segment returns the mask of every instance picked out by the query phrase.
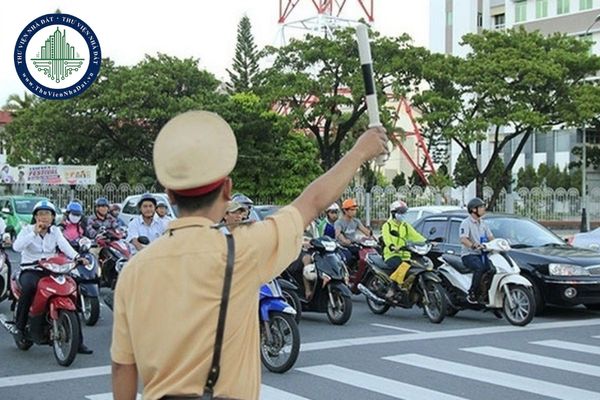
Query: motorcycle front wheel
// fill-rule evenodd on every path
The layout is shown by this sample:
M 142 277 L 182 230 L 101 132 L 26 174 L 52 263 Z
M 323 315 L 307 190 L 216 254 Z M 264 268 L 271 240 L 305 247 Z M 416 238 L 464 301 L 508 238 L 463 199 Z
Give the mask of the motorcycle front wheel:
M 79 321 L 75 312 L 66 310 L 60 310 L 59 312 L 57 324 L 57 329 L 53 329 L 53 349 L 55 357 L 59 365 L 63 366 L 67 366 L 71 365 L 75 358 L 80 344 L 80 334 L 79 336 L 80 326 Z
M 278 312 L 271 312 L 269 316 L 268 328 L 261 322 L 261 336 L 260 340 L 261 360 L 263 364 L 269 371 L 277 373 L 283 373 L 289 370 L 295 363 L 299 354 L 300 344 L 300 337 L 298 328 L 295 319 L 289 314 Z M 269 329 L 271 338 L 270 343 L 266 334 L 265 329 Z
M 384 297 L 387 290 L 387 285 L 382 278 L 376 275 L 372 275 L 367 281 L 366 286 L 371 292 L 380 297 Z M 390 308 L 390 304 L 386 303 L 375 302 L 367 296 L 365 296 L 367 304 L 371 312 L 375 314 L 380 315 L 385 314 Z
M 83 302 L 82 306 L 83 306 L 82 312 L 84 321 L 87 326 L 94 326 L 97 322 L 99 318 L 100 312 L 100 303 L 98 297 L 90 297 L 82 295 Z
M 336 288 L 331 288 L 331 297 L 328 301 L 327 306 L 327 315 L 330 322 L 335 325 L 342 325 L 346 323 L 350 319 L 352 312 L 352 304 L 351 299 L 346 297 Z
M 429 302 L 425 303 L 425 296 L 422 297 L 423 306 L 428 319 L 433 323 L 441 323 L 447 314 L 446 294 L 443 288 L 439 283 L 427 280 L 424 284 Z
M 512 308 L 509 300 L 507 296 L 504 297 L 502 310 L 505 317 L 509 322 L 510 324 L 518 326 L 524 326 L 531 322 L 534 316 L 536 308 L 535 304 L 534 295 L 530 289 L 521 285 L 509 285 L 508 292 L 513 301 L 513 306 Z

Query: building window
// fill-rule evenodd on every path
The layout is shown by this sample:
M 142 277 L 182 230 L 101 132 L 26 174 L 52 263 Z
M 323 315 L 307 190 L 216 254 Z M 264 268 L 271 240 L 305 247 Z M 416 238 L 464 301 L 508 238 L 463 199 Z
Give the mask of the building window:
M 446 15 L 447 18 L 446 23 L 447 26 L 452 26 L 453 15 L 452 11 L 448 11 Z
M 497 29 L 503 29 L 505 26 L 505 14 L 498 14 L 493 16 L 493 20 L 494 28 Z
M 526 20 L 527 14 L 527 5 L 526 1 L 517 1 L 519 2 L 515 2 L 515 23 L 523 22 Z
M 593 0 L 580 0 L 580 10 L 584 10 L 591 9 L 593 5 Z
M 536 18 L 544 18 L 548 16 L 548 0 L 536 0 Z
M 539 133 L 535 135 L 535 153 L 544 153 L 548 151 L 547 140 L 547 133 Z
M 477 25 L 478 27 L 482 27 L 483 25 L 483 14 L 480 12 L 478 12 L 477 17 Z
M 557 14 L 564 14 L 569 13 L 570 9 L 570 0 L 557 0 Z

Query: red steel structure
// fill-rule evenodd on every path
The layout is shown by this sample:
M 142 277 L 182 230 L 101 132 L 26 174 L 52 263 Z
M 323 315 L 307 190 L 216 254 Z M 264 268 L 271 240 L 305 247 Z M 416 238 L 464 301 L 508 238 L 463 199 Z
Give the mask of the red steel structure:
M 322 14 L 339 17 L 347 3 L 347 0 L 306 0 L 314 6 L 318 14 Z M 282 24 L 286 23 L 292 12 L 301 0 L 279 0 L 279 14 L 278 23 Z M 373 23 L 374 19 L 374 0 L 356 0 L 363 11 L 368 21 Z

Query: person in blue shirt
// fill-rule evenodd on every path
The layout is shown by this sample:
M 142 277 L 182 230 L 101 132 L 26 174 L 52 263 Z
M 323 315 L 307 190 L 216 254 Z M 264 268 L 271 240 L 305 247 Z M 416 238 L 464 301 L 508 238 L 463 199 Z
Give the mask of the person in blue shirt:
M 337 203 L 334 203 L 328 207 L 325 212 L 326 213 L 325 217 L 319 223 L 317 227 L 319 236 L 328 236 L 335 240 L 335 223 L 338 219 L 340 208 Z

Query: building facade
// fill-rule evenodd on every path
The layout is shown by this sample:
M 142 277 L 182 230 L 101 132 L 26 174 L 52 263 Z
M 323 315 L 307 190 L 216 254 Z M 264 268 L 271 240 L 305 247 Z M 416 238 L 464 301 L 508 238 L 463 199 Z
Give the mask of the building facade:
M 430 50 L 457 56 L 465 56 L 469 50 L 460 44 L 462 36 L 468 33 L 477 33 L 483 30 L 508 29 L 521 26 L 530 31 L 538 30 L 545 35 L 558 32 L 583 38 L 587 31 L 594 43 L 592 50 L 595 54 L 600 54 L 600 21 L 594 24 L 595 20 L 600 14 L 600 0 L 430 0 Z M 573 147 L 581 146 L 583 137 L 582 129 L 560 129 L 558 127 L 550 132 L 538 133 L 532 136 L 521 153 L 513 169 L 515 178 L 519 168 L 531 165 L 536 168 L 542 163 L 549 165 L 555 165 L 562 169 L 578 159 L 570 153 Z M 597 131 L 587 128 L 586 133 L 586 144 L 591 145 L 600 144 L 600 135 Z M 600 186 L 600 175 L 591 169 L 587 171 L 588 188 Z M 487 143 L 483 143 L 480 150 L 480 158 L 484 164 L 489 158 L 490 149 Z M 452 144 L 450 157 L 452 168 L 460 152 L 459 146 Z M 518 142 L 514 141 L 504 150 L 504 158 L 507 162 Z

